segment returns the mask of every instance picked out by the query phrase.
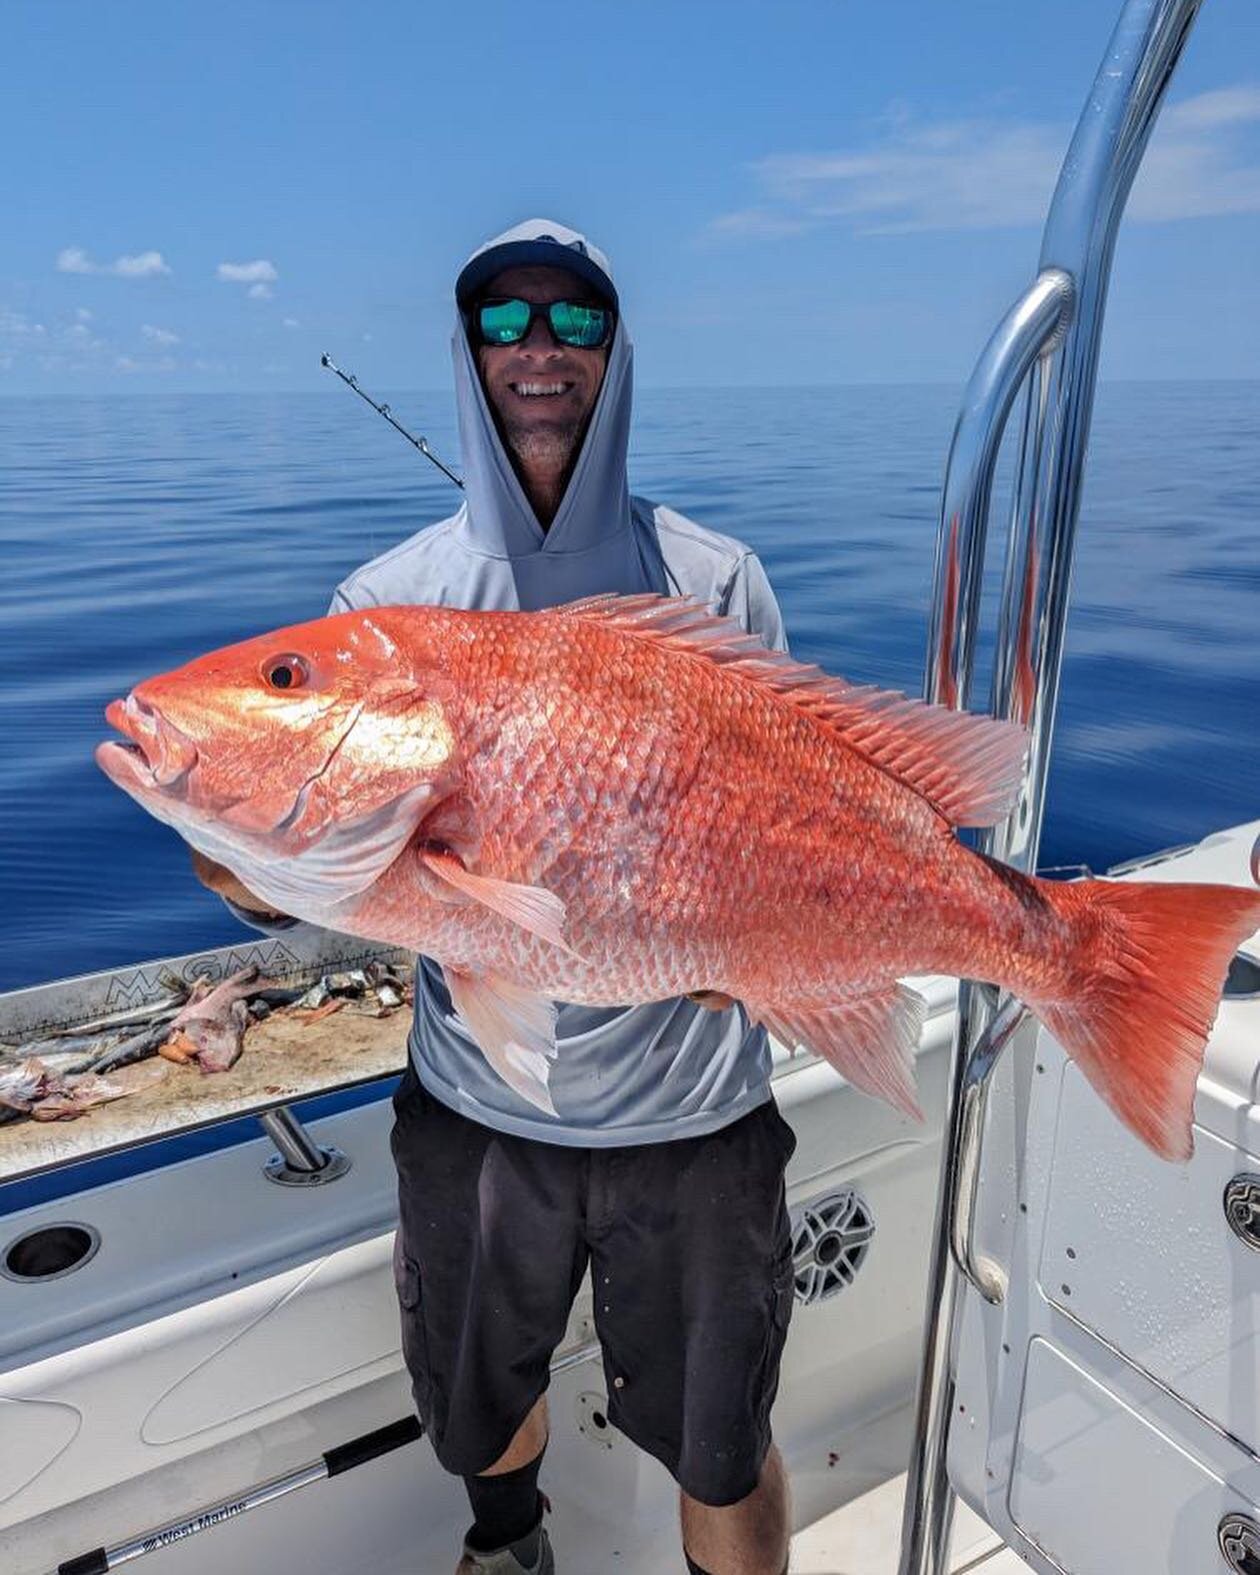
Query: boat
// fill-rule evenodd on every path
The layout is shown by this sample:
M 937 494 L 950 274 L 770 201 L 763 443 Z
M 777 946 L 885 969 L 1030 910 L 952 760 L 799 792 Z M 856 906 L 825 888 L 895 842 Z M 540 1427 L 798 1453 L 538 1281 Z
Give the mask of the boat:
M 1011 1003 L 951 978 L 915 979 L 929 1007 L 916 1059 L 924 1125 L 868 1100 L 815 1058 L 775 1045 L 774 1094 L 799 1139 L 789 1172 L 796 1299 L 774 1420 L 793 1484 L 796 1575 L 1005 1575 L 1028 1566 L 1044 1575 L 1255 1575 L 1260 1569 L 1260 938 L 1235 958 L 1198 1087 L 1194 1160 L 1180 1167 L 1157 1160 L 1111 1118 L 1049 1035 Z M 348 1052 L 342 1013 L 288 1030 L 264 1020 L 236 1079 L 183 1080 L 99 1107 L 81 1122 L 0 1124 L 0 1566 L 7 1575 L 86 1575 L 143 1560 L 145 1575 L 199 1575 L 225 1569 L 423 1575 L 451 1569 L 469 1516 L 461 1484 L 437 1467 L 412 1413 L 390 1266 L 396 1209 L 389 1102 L 405 1057 L 405 1017 L 360 1013 Z M 984 846 L 1023 870 L 1036 867 L 1080 492 L 1111 251 L 1125 199 L 1199 0 L 1127 0 L 1063 166 L 1034 283 L 997 325 L 965 393 L 946 472 L 927 663 L 928 697 L 965 706 L 973 685 L 993 464 L 1015 399 L 1026 389 L 1014 512 L 1001 598 L 991 708 L 1029 723 L 1033 762 L 1017 809 Z M 672 1482 L 611 1426 L 588 1282 L 553 1360 L 545 1485 L 561 1569 L 635 1575 L 680 1567 Z M 122 1012 L 142 1016 L 190 985 L 253 967 L 299 991 L 407 959 L 303 926 L 284 934 L 0 996 L 0 1040 L 14 1044 Z M 1116 879 L 1255 881 L 1259 819 L 1109 872 Z

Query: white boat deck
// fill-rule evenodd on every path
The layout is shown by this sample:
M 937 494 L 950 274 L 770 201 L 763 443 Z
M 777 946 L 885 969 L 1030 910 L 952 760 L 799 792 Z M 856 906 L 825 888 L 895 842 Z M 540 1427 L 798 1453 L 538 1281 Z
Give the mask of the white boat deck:
M 831 1513 L 799 1533 L 793 1539 L 790 1575 L 896 1575 L 900 1549 L 902 1511 L 907 1478 L 904 1472 Z M 949 1567 L 950 1575 L 1019 1575 L 1030 1567 L 982 1520 L 960 1500 L 955 1507 Z

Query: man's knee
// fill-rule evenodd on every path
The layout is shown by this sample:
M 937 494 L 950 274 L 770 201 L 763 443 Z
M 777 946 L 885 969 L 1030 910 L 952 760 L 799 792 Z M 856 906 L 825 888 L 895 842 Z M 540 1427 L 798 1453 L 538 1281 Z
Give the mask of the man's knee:
M 499 1475 L 519 1468 L 539 1456 L 547 1444 L 549 1433 L 547 1405 L 545 1395 L 539 1397 L 519 1427 L 502 1455 L 478 1475 L 485 1476 Z
M 786 1472 L 777 1447 L 771 1446 L 752 1491 L 737 1503 L 721 1506 L 706 1505 L 684 1492 L 680 1492 L 684 1553 L 690 1571 L 703 1575 L 727 1575 L 727 1571 L 754 1572 L 758 1575 L 778 1575 L 787 1567 L 790 1530 L 789 1496 Z

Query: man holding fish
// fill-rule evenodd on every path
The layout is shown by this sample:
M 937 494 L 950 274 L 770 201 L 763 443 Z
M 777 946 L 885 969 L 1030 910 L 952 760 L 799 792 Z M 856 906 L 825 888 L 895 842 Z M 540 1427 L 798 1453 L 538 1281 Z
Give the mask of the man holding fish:
M 407 1361 L 418 1407 L 441 1463 L 465 1478 L 475 1517 L 458 1575 L 543 1575 L 554 1568 L 537 1483 L 547 1436 L 547 1371 L 584 1269 L 590 1265 L 613 1422 L 666 1465 L 679 1483 L 687 1567 L 714 1575 L 777 1575 L 786 1567 L 789 1527 L 787 1482 L 768 1422 L 793 1295 L 783 1173 L 795 1139 L 771 1099 L 766 1031 L 716 992 L 625 1007 L 559 1006 L 547 1113 L 493 1070 L 453 1009 L 441 968 L 420 958 L 409 1066 L 395 1100 L 401 1221 L 395 1263 Z M 626 472 L 633 355 L 607 258 L 577 232 L 536 219 L 495 238 L 459 274 L 453 351 L 466 491 L 461 511 L 358 570 L 337 589 L 330 611 L 405 603 L 532 611 L 601 592 L 689 594 L 781 650 L 783 622 L 761 564 L 744 546 L 629 492 Z M 224 867 L 194 852 L 198 875 L 256 923 L 264 904 Z
M 932 972 L 987 981 L 1025 1001 L 1127 1128 L 1167 1161 L 1191 1158 L 1196 1081 L 1232 952 L 1260 925 L 1260 892 L 1219 886 L 1035 879 L 970 851 L 954 828 L 996 824 L 1012 812 L 1023 778 L 1024 730 L 833 677 L 786 657 L 776 605 L 757 560 L 745 549 L 627 491 L 630 350 L 607 260 L 575 232 L 534 220 L 477 252 L 458 278 L 454 358 L 467 487 L 462 510 L 349 576 L 325 619 L 262 635 L 143 682 L 105 713 L 126 739 L 97 749 L 106 774 L 199 850 L 203 878 L 258 917 L 263 908 L 418 953 L 415 1024 L 391 1142 L 400 1177 L 396 1275 L 413 1393 L 441 1463 L 465 1478 L 475 1517 L 460 1575 L 540 1575 L 554 1569 L 538 1491 L 549 1362 L 588 1266 L 614 1424 L 666 1464 L 681 1486 L 684 1555 L 701 1575 L 783 1575 L 788 1541 L 787 1485 L 768 1422 L 794 1291 L 783 1177 L 794 1139 L 770 1097 L 767 1029 L 824 1057 L 856 1087 L 917 1116 L 913 1062 L 925 1005 L 903 980 Z

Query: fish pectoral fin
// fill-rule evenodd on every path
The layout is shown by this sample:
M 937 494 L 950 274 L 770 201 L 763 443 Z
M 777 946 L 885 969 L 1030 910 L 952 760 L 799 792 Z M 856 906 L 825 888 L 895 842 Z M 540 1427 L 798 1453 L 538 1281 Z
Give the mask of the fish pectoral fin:
M 576 956 L 565 940 L 563 930 L 566 913 L 564 902 L 546 888 L 509 882 L 469 871 L 455 853 L 425 849 L 420 855 L 421 861 L 429 871 L 456 890 L 571 955 Z
M 790 1050 L 799 1045 L 823 1057 L 850 1082 L 863 1091 L 890 1102 L 902 1113 L 921 1121 L 924 1117 L 915 1093 L 914 1054 L 926 1014 L 926 1004 L 921 995 L 896 982 L 885 988 L 822 1005 L 787 1003 L 746 1004 L 749 1014 L 757 1018 Z
M 492 1067 L 511 1088 L 536 1108 L 550 1115 L 557 1115 L 548 1087 L 551 1060 L 556 1056 L 555 1031 L 556 1009 L 552 1001 L 524 989 L 501 976 L 463 972 L 447 965 L 442 969 L 453 1004 Z

